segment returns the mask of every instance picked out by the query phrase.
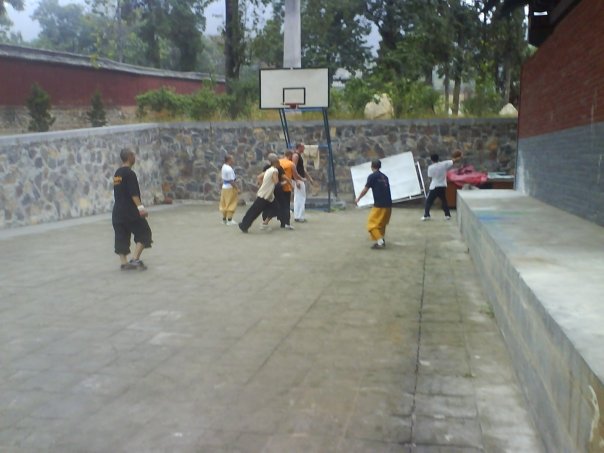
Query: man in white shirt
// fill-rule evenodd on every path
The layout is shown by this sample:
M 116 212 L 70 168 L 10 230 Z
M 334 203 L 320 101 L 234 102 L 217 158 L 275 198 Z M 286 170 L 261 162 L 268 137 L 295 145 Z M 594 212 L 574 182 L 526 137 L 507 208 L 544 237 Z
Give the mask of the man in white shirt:
M 460 154 L 450 160 L 440 161 L 438 154 L 432 154 L 431 159 L 432 163 L 428 168 L 427 174 L 431 179 L 428 196 L 425 203 L 425 209 L 424 216 L 420 219 L 423 221 L 430 220 L 430 209 L 436 198 L 440 199 L 442 204 L 442 208 L 445 214 L 445 220 L 450 220 L 451 218 L 450 212 L 446 198 L 447 176 L 447 171 L 461 158 Z
M 267 206 L 268 207 L 275 197 L 274 195 L 275 185 L 279 183 L 279 176 L 277 167 L 279 164 L 279 160 L 276 154 L 272 153 L 268 155 L 268 160 L 271 165 L 264 173 L 261 185 L 257 193 L 257 198 L 247 211 L 239 225 L 240 230 L 244 233 L 247 233 L 251 225 Z
M 239 191 L 235 183 L 236 179 L 235 173 L 232 167 L 234 160 L 232 155 L 226 155 L 224 159 L 224 163 L 221 170 L 222 185 L 219 209 L 222 214 L 223 218 L 222 220 L 225 225 L 236 225 L 237 223 L 232 220 L 238 201 L 238 193 Z

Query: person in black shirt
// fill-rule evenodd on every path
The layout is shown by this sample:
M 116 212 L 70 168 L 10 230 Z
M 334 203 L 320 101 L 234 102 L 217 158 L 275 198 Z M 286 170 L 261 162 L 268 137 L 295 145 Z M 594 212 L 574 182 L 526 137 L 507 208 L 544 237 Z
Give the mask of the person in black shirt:
M 112 215 L 112 221 L 115 234 L 115 253 L 119 255 L 121 263 L 121 270 L 137 269 L 144 270 L 146 267 L 140 257 L 145 248 L 150 248 L 152 243 L 152 233 L 146 218 L 148 214 L 140 199 L 140 191 L 137 177 L 132 168 L 136 160 L 134 151 L 126 148 L 121 150 L 120 155 L 123 165 L 115 173 L 113 178 L 114 196 L 114 205 Z M 129 261 L 131 235 L 134 235 L 135 248 L 133 258 Z
M 387 176 L 380 171 L 381 165 L 381 161 L 376 159 L 371 162 L 372 175 L 370 173 L 364 188 L 356 199 L 354 204 L 358 204 L 359 200 L 366 195 L 369 189 L 373 191 L 374 205 L 369 214 L 367 226 L 370 236 L 375 242 L 371 249 L 381 249 L 385 247 L 385 232 L 391 216 L 392 206 L 392 202 L 389 181 Z

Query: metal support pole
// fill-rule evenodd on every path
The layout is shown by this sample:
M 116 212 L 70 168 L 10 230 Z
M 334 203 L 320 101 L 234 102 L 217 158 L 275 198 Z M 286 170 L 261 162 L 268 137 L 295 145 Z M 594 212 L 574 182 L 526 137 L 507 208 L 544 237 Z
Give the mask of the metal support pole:
M 289 133 L 288 124 L 286 116 L 285 109 L 279 109 L 279 113 L 283 132 L 284 134 L 284 138 L 286 143 L 287 149 L 291 149 L 291 145 Z
M 332 188 L 336 199 L 337 197 L 337 185 L 335 171 L 335 165 L 333 153 L 331 140 L 329 123 L 328 116 L 328 112 L 327 108 L 322 108 L 324 127 L 328 150 L 328 212 L 331 212 L 331 194 Z

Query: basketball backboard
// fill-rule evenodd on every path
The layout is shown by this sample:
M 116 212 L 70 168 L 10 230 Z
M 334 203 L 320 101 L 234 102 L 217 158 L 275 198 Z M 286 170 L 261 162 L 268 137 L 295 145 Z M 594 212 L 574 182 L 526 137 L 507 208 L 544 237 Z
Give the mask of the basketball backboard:
M 327 68 L 309 69 L 295 69 L 261 69 L 259 74 L 260 92 L 260 109 L 280 109 L 287 108 L 291 105 L 295 105 L 301 108 L 329 108 L 329 80 Z

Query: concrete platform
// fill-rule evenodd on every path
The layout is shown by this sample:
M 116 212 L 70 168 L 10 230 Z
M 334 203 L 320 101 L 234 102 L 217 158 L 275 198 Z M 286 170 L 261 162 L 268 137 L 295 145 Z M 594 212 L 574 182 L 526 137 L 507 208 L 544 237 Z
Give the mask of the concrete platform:
M 494 190 L 490 191 L 458 191 L 458 220 L 488 297 L 493 305 L 497 321 L 504 336 L 530 407 L 548 450 L 554 452 L 604 452 L 604 308 L 604 229 L 560 210 L 513 191 Z
M 291 231 L 260 231 L 256 223 L 247 235 L 221 224 L 216 206 L 183 205 L 150 212 L 155 244 L 143 256 L 150 269 L 135 273 L 121 272 L 112 250 L 113 232 L 108 215 L 0 232 L 0 452 L 35 452 L 415 452 L 420 453 L 543 452 L 510 363 L 510 359 L 455 223 L 438 220 L 422 223 L 420 209 L 395 209 L 385 250 L 372 251 L 365 230 L 367 210 L 351 209 L 336 213 L 309 212 L 308 222 Z

